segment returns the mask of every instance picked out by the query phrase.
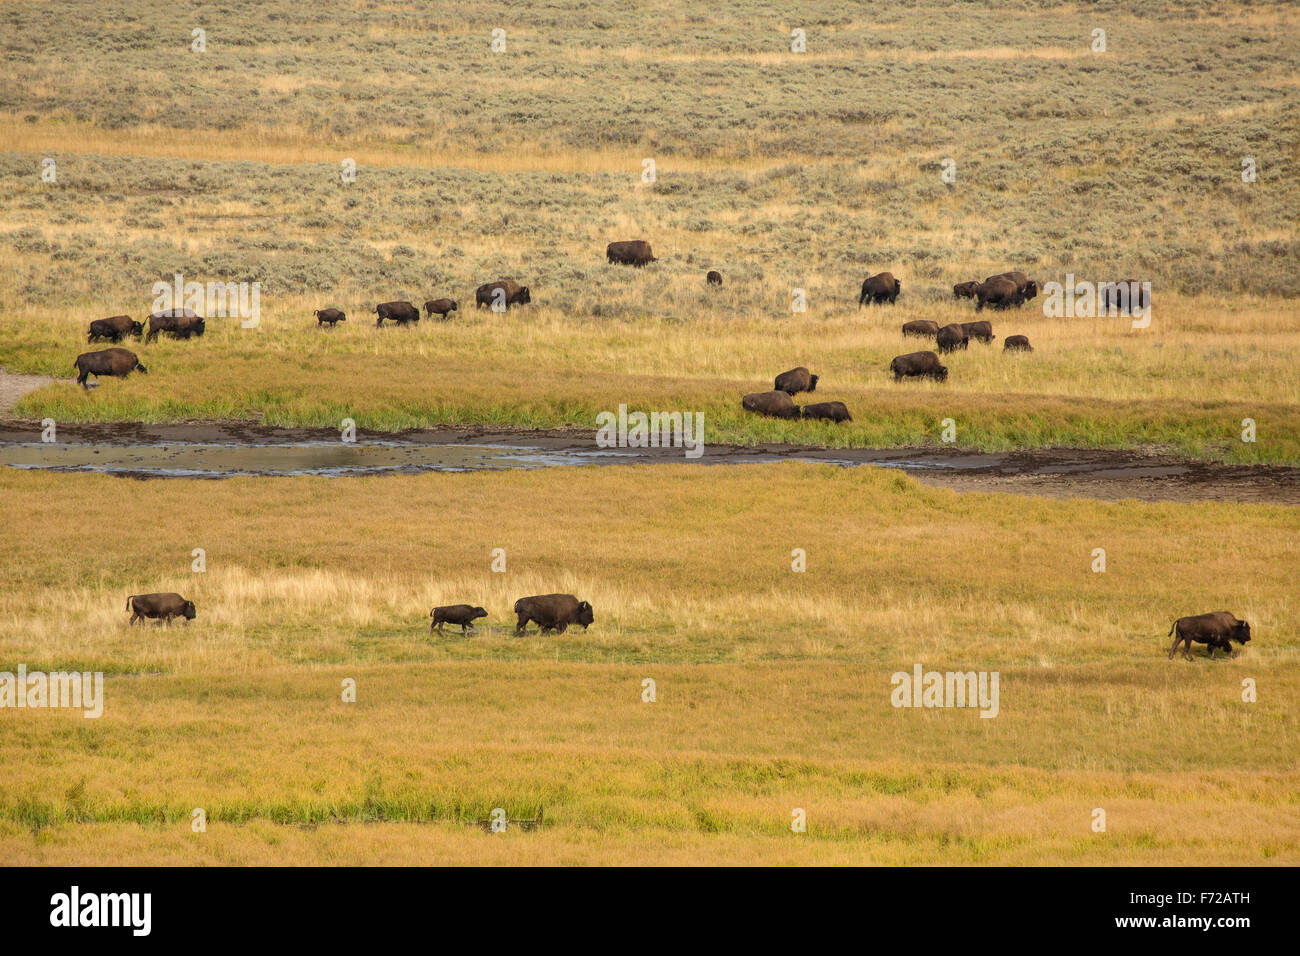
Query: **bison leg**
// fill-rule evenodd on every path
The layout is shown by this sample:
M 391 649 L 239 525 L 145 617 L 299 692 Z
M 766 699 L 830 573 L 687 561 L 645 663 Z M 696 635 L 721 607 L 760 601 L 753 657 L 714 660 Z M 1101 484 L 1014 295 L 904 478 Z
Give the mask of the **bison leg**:
M 79 373 L 77 380 L 77 384 L 81 385 L 83 388 L 88 390 L 88 385 L 87 381 L 89 372 L 82 369 Z
M 562 634 L 567 630 L 568 623 L 562 622 L 557 625 L 556 629 L 557 633 Z
M 1172 661 L 1180 643 L 1183 641 L 1183 637 L 1181 633 L 1176 633 L 1174 640 L 1169 652 L 1168 659 Z
M 517 636 L 523 634 L 526 626 L 530 619 L 529 615 L 525 614 L 519 614 L 517 623 L 516 632 L 515 632 Z

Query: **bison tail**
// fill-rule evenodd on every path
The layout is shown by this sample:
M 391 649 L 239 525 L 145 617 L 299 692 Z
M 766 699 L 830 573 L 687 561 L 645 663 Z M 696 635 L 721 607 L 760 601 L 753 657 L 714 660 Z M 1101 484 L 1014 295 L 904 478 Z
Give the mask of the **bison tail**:
M 1178 625 L 1178 621 L 1176 619 L 1172 626 L 1170 632 L 1165 636 L 1172 636 Z
M 127 597 L 125 610 L 132 611 L 132 603 L 134 595 Z

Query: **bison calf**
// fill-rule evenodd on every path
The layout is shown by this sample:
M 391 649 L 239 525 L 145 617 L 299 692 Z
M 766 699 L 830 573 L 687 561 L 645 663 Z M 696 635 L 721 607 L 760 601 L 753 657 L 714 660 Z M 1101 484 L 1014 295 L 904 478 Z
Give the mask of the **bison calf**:
M 137 620 L 162 618 L 169 625 L 173 617 L 181 616 L 188 620 L 193 620 L 196 616 L 196 609 L 194 603 L 173 592 L 129 596 L 126 603 L 126 610 L 133 612 L 128 624 L 134 624 Z
M 1250 627 L 1247 622 L 1236 619 L 1234 615 L 1224 611 L 1180 618 L 1174 622 L 1169 633 L 1175 636 L 1168 658 L 1172 660 L 1180 642 L 1185 645 L 1185 658 L 1191 660 L 1191 646 L 1193 642 L 1207 644 L 1210 658 L 1214 659 L 1215 650 L 1222 650 L 1234 657 L 1231 647 L 1232 640 L 1243 645 L 1251 640 Z
M 1032 352 L 1033 350 L 1027 337 L 1023 335 L 1014 335 L 1004 338 L 1004 352 L 1009 351 L 1021 351 Z
M 542 632 L 553 630 L 563 634 L 570 624 L 579 624 L 585 629 L 594 622 L 592 606 L 586 601 L 581 601 L 571 594 L 550 594 L 523 598 L 515 601 L 514 610 L 517 616 L 516 635 L 523 634 L 529 620 L 537 623 Z
M 328 323 L 332 328 L 338 321 L 346 321 L 346 315 L 343 311 L 333 308 L 326 308 L 328 309 L 317 310 L 313 313 L 318 320 L 318 326 L 322 326 Z
M 980 284 L 978 281 L 969 281 L 956 284 L 953 287 L 954 298 L 975 298 L 976 290 Z
M 431 620 L 430 631 L 436 629 L 442 634 L 444 622 L 462 626 L 462 634 L 474 628 L 473 621 L 479 618 L 489 616 L 484 608 L 461 604 L 456 605 L 436 607 L 430 611 Z
M 136 370 L 147 374 L 147 370 L 139 361 L 135 353 L 123 348 L 111 348 L 102 350 L 80 354 L 73 364 L 78 371 L 77 384 L 88 390 L 88 376 L 92 374 L 98 377 L 103 376 L 125 377 L 131 372 Z
M 441 319 L 445 320 L 449 312 L 458 311 L 458 305 L 455 300 L 448 298 L 440 298 L 438 299 L 426 301 L 424 305 L 426 312 L 426 317 L 431 318 L 433 314 L 438 314 Z

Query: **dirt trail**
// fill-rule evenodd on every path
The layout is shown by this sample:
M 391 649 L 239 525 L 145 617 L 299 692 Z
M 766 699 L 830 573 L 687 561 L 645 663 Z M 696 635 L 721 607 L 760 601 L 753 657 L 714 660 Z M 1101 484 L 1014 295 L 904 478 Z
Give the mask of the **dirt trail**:
M 0 367 L 0 415 L 11 413 L 21 398 L 28 393 L 37 389 L 58 381 L 51 377 L 39 375 L 12 373 Z

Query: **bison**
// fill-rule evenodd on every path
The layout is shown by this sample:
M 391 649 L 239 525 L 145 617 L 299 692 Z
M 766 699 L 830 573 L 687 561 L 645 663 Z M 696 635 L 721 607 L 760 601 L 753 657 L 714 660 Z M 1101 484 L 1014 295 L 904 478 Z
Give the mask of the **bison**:
M 984 321 L 977 321 L 975 322 L 961 323 L 960 326 L 968 339 L 975 339 L 989 345 L 993 337 L 993 333 L 991 323 Z
M 1148 292 L 1137 279 L 1125 279 L 1115 283 L 1108 283 L 1101 286 L 1098 291 L 1101 300 L 1111 314 L 1127 315 L 1133 311 L 1147 308 L 1150 303 Z
M 162 331 L 174 337 L 188 339 L 193 335 L 203 336 L 205 329 L 205 320 L 191 309 L 174 309 L 151 313 L 148 318 L 148 332 L 143 340 L 147 343 L 154 341 Z
M 1033 350 L 1027 337 L 1023 335 L 1014 335 L 1004 338 L 1004 352 L 1009 351 L 1023 351 L 1032 352 Z
M 473 621 L 478 618 L 487 617 L 488 614 L 484 608 L 464 604 L 442 606 L 433 608 L 430 613 L 431 618 L 430 633 L 436 628 L 441 635 L 444 623 L 459 624 L 462 628 L 462 633 L 466 633 L 474 627 Z
M 88 390 L 88 376 L 92 374 L 98 377 L 106 376 L 125 377 L 131 372 L 136 370 L 147 374 L 147 370 L 139 361 L 135 353 L 123 348 L 110 348 L 98 351 L 83 353 L 75 359 L 74 366 L 78 370 L 77 384 Z
M 930 351 L 922 351 L 896 357 L 892 360 L 889 368 L 897 382 L 905 377 L 926 377 L 940 382 L 947 381 L 948 369 L 940 363 L 938 354 Z
M 593 623 L 594 618 L 591 604 L 570 594 L 550 594 L 521 598 L 515 602 L 514 611 L 517 617 L 516 635 L 523 634 L 529 620 L 537 623 L 542 632 L 553 630 L 563 634 L 570 624 L 579 624 L 585 629 Z
M 779 374 L 774 381 L 774 390 L 793 395 L 803 391 L 810 392 L 815 391 L 819 376 L 810 373 L 806 367 L 801 366 Z
M 941 329 L 936 322 L 929 320 L 914 320 L 903 324 L 901 333 L 905 336 L 932 337 L 936 336 Z
M 710 270 L 706 275 L 706 281 L 708 285 L 723 286 L 723 277 L 717 270 Z
M 787 391 L 774 390 L 768 392 L 752 393 L 743 397 L 742 406 L 745 410 L 771 417 L 790 419 L 798 417 L 798 410 Z
M 1012 271 L 989 277 L 985 281 L 990 281 L 997 278 L 1006 278 L 1015 284 L 1020 297 L 1014 304 L 1020 307 L 1026 301 L 1035 297 L 1040 289 L 1037 282 L 1028 278 L 1025 273 L 1018 271 Z
M 506 311 L 512 305 L 523 305 L 531 302 L 530 289 L 525 286 L 520 286 L 514 279 L 503 279 L 483 284 L 476 291 L 476 308 L 489 306 L 495 311 Z
M 941 328 L 936 336 L 936 343 L 939 353 L 949 353 L 958 349 L 967 349 L 969 338 L 961 324 L 951 324 Z
M 873 304 L 880 304 L 887 301 L 892 305 L 901 291 L 901 282 L 894 277 L 891 272 L 883 272 L 866 278 L 862 285 L 858 302 L 860 308 L 869 301 Z
M 629 241 L 617 241 L 609 243 L 606 250 L 607 260 L 610 264 L 624 264 L 642 267 L 648 263 L 657 261 L 648 242 L 643 240 L 633 240 Z
M 129 315 L 118 315 L 112 317 L 91 321 L 88 332 L 87 343 L 94 342 L 102 338 L 114 343 L 118 342 L 127 335 L 131 335 L 138 340 L 142 337 L 144 330 L 144 323 L 132 321 Z
M 458 305 L 455 300 L 448 298 L 439 298 L 427 301 L 424 305 L 427 317 L 431 318 L 434 313 L 438 314 L 441 319 L 445 320 L 449 312 L 458 311 Z
M 816 419 L 827 420 L 838 423 L 854 421 L 844 402 L 832 401 L 805 405 L 800 410 L 800 417 L 804 419 Z
M 968 281 L 956 284 L 953 287 L 954 298 L 974 298 L 976 290 L 980 283 L 977 281 Z
M 163 618 L 165 623 L 169 625 L 173 617 L 181 616 L 188 620 L 193 620 L 197 614 L 194 603 L 173 592 L 129 596 L 126 602 L 126 609 L 133 612 L 128 624 L 133 624 L 138 620 Z
M 1021 305 L 1025 300 L 1025 296 L 1015 281 L 1004 276 L 994 276 L 977 286 L 975 291 L 976 305 L 976 311 L 982 311 L 987 304 L 998 309 L 1006 309 L 1013 305 Z
M 1172 660 L 1180 642 L 1185 645 L 1185 658 L 1191 661 L 1191 646 L 1193 642 L 1208 644 L 1209 658 L 1213 659 L 1216 650 L 1222 649 L 1230 656 L 1235 656 L 1231 648 L 1232 640 L 1243 645 L 1251 640 L 1249 623 L 1237 619 L 1230 613 L 1221 611 L 1176 619 L 1169 634 L 1176 636 L 1169 652 L 1169 659 Z
M 413 304 L 405 300 L 394 300 L 377 305 L 375 309 L 377 316 L 376 327 L 381 327 L 384 320 L 388 319 L 395 322 L 401 327 L 413 322 L 417 324 L 420 319 L 420 311 Z
M 328 309 L 316 310 L 314 314 L 318 321 L 318 326 L 322 326 L 328 323 L 332 328 L 338 321 L 346 321 L 346 315 L 343 311 L 333 308 L 326 308 Z

